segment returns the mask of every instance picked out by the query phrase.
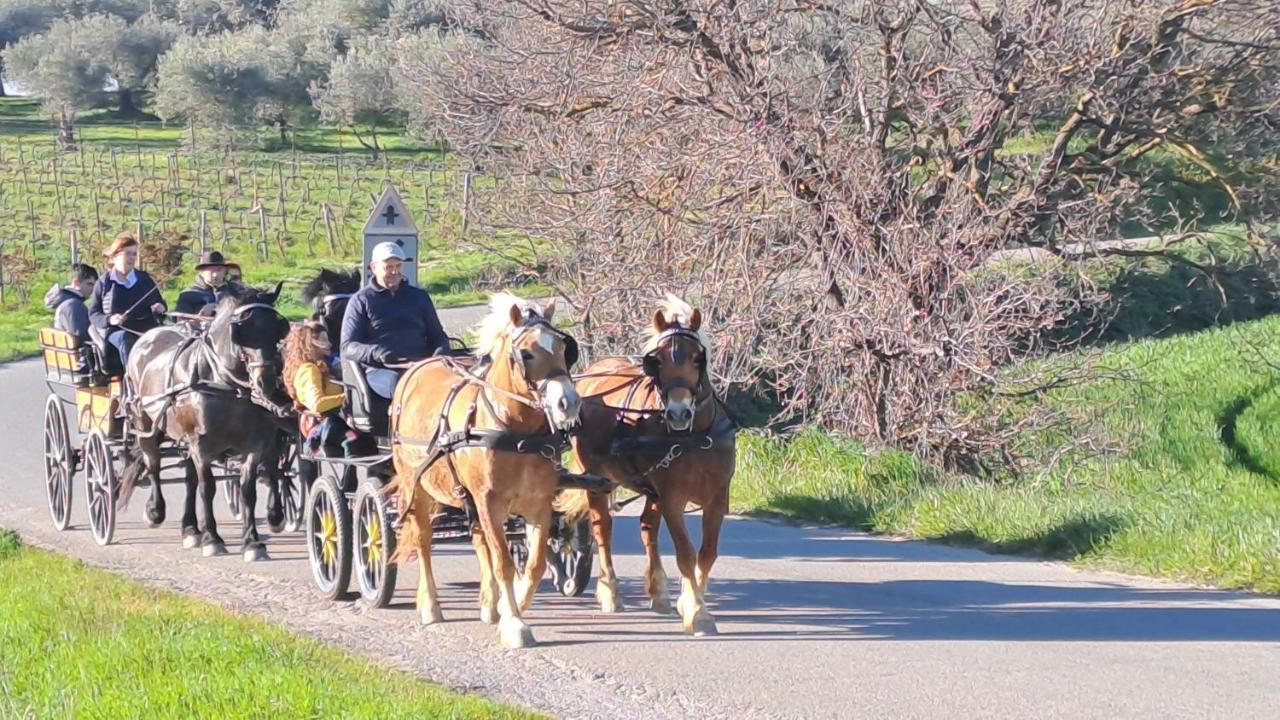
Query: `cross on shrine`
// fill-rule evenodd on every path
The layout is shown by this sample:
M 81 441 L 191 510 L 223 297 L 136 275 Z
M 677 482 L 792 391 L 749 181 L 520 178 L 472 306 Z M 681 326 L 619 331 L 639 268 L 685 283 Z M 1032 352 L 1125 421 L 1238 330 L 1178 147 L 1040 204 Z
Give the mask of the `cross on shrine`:
M 386 219 L 386 224 L 390 226 L 395 224 L 395 218 L 399 216 L 399 214 L 393 205 L 388 204 L 382 216 Z

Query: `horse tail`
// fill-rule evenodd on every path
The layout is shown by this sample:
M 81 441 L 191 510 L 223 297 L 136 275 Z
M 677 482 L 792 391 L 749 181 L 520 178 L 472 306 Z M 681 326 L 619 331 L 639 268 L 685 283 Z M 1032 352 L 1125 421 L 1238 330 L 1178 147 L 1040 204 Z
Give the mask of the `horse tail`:
M 128 462 L 127 466 L 119 478 L 117 508 L 122 510 L 127 507 L 137 483 L 147 471 L 145 457 L 138 440 L 134 438 L 133 442 L 127 446 L 125 452 Z
M 566 522 L 575 523 L 586 517 L 590 511 L 590 496 L 587 490 L 572 488 L 559 491 L 553 501 L 554 509 L 564 514 Z

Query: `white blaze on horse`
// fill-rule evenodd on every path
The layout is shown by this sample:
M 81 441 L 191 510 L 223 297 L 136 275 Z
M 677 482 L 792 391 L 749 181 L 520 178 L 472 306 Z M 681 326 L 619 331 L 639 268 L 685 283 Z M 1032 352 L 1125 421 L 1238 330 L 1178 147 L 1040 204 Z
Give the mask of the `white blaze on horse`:
M 714 392 L 708 369 L 711 344 L 703 328 L 701 312 L 671 294 L 653 316 L 639 364 L 630 358 L 605 358 L 585 368 L 576 385 L 583 399 L 581 430 L 574 437 L 575 470 L 600 475 L 644 495 L 640 530 L 647 557 L 646 590 L 654 610 L 665 613 L 672 610 L 658 545 L 658 531 L 664 518 L 675 547 L 682 588 L 676 607 L 686 633 L 697 636 L 716 633 L 716 624 L 705 603 L 709 575 L 718 553 L 718 542 L 723 520 L 728 511 L 730 482 L 734 473 L 736 426 Z M 575 490 L 565 491 L 557 504 L 572 516 L 590 511 L 595 539 L 599 548 L 600 569 L 596 595 L 605 613 L 622 609 L 611 549 L 612 521 L 608 497 Z M 695 549 L 684 523 L 684 512 L 689 505 L 702 507 L 702 546 Z
M 397 559 L 402 561 L 417 551 L 420 570 L 417 604 L 423 624 L 443 620 L 431 566 L 431 520 L 441 505 L 465 508 L 474 516 L 472 539 L 480 567 L 480 619 L 489 624 L 497 623 L 502 644 L 511 648 L 533 644 L 532 633 L 522 618 L 547 567 L 547 542 L 560 468 L 558 460 L 567 443 L 565 432 L 578 424 L 580 400 L 568 371 L 577 357 L 576 341 L 551 325 L 555 309 L 554 300 L 543 307 L 505 293 L 491 298 L 491 313 L 480 326 L 477 356 L 490 359 L 480 378 L 473 374 L 474 362 L 436 357 L 415 364 L 398 383 L 392 400 L 391 431 L 396 477 L 392 485 L 406 513 L 399 537 Z M 525 574 L 519 577 L 506 540 L 505 522 L 511 514 L 525 517 L 530 553 Z

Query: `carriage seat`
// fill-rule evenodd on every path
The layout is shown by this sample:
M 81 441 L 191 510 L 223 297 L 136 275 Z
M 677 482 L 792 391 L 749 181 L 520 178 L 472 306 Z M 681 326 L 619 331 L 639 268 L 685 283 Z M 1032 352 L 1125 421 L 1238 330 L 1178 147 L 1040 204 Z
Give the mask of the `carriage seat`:
M 39 332 L 39 340 L 48 379 L 81 387 L 98 387 L 108 385 L 112 376 L 107 369 L 101 349 L 93 343 L 82 344 L 76 336 L 61 330 L 50 328 L 41 328 Z
M 350 427 L 357 431 L 379 437 L 386 437 L 388 433 L 388 420 L 390 401 L 379 396 L 371 391 L 362 366 L 357 361 L 343 358 L 341 362 L 344 393 L 343 416 Z

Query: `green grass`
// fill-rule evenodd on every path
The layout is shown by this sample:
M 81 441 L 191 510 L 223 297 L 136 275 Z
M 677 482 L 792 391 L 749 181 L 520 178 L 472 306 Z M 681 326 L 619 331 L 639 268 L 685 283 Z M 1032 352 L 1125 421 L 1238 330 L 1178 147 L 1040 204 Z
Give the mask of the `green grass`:
M 1280 318 L 1273 317 L 1200 333 L 1114 346 L 1103 357 L 1104 368 L 1128 372 L 1133 380 L 1107 380 L 1053 394 L 1050 403 L 1090 415 L 1122 449 L 1118 453 L 1066 462 L 1020 478 L 983 482 L 946 477 L 922 467 L 909 455 L 893 453 L 868 454 L 852 440 L 838 440 L 813 431 L 789 440 L 749 435 L 742 440 L 732 502 L 738 512 L 763 512 L 1013 552 L 1073 560 L 1091 566 L 1274 593 L 1280 590 L 1280 372 L 1258 359 L 1280 357 Z
M 226 153 L 201 136 L 192 150 L 186 130 L 154 121 L 122 120 L 109 111 L 94 111 L 79 117 L 79 146 L 76 152 L 60 152 L 54 145 L 55 130 L 34 101 L 19 99 L 0 100 L 0 257 L 3 263 L 4 301 L 0 308 L 0 360 L 32 352 L 43 293 L 69 263 L 72 229 L 78 236 L 80 258 L 101 265 L 100 251 L 118 231 L 143 225 L 145 238 L 165 232 L 185 234 L 189 258 L 198 252 L 201 214 L 207 219 L 206 247 L 223 251 L 243 266 L 247 282 L 264 285 L 283 279 L 294 302 L 285 302 L 286 312 L 301 313 L 296 291 L 321 267 L 353 267 L 359 264 L 361 232 L 366 216 L 387 180 L 396 185 L 420 227 L 419 278 L 441 308 L 478 302 L 490 291 L 509 287 L 533 295 L 547 289 L 519 271 L 530 255 L 519 237 L 502 243 L 508 257 L 499 257 L 478 245 L 474 226 L 463 232 L 462 173 L 448 154 L 400 135 L 387 135 L 388 152 L 375 161 L 346 130 L 323 126 L 299 129 L 287 148 L 268 132 L 249 148 Z M 193 279 L 189 270 L 167 283 L 170 300 Z M 323 203 L 334 211 L 334 235 L 332 247 L 322 214 Z M 266 209 L 267 229 L 264 240 L 254 206 Z M 492 181 L 478 176 L 477 186 Z
M 379 667 L 255 619 L 238 617 L 210 605 L 155 590 L 60 556 L 20 546 L 13 534 L 0 530 L 0 717 L 172 718 L 177 717 L 242 718 L 517 718 L 536 717 L 530 713 L 446 691 L 400 672 Z

